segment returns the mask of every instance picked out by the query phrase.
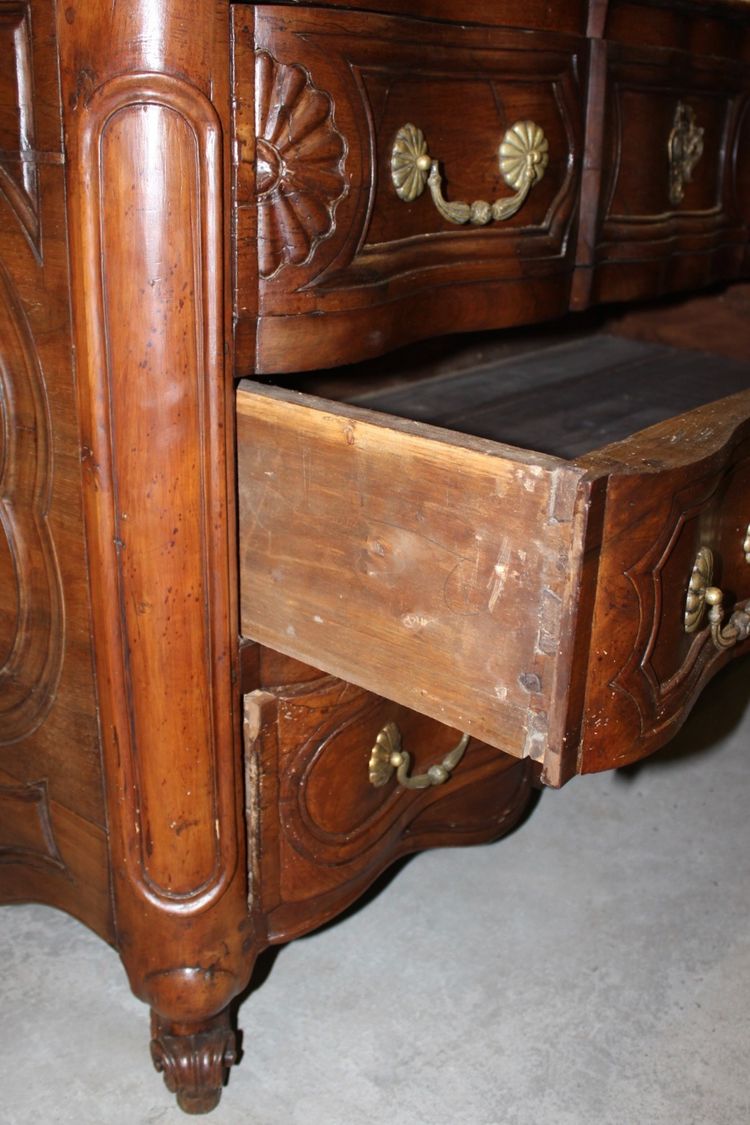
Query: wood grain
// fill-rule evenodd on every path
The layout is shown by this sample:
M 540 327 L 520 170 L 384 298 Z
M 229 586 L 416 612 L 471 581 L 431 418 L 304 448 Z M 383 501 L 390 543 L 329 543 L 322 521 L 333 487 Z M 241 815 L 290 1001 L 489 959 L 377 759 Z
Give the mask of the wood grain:
M 378 732 L 387 721 L 396 722 L 419 770 L 439 760 L 459 739 L 460 733 L 345 682 L 261 649 L 260 688 L 245 697 L 248 815 L 252 832 L 257 835 L 259 864 L 254 899 L 266 916 L 269 942 L 287 941 L 336 914 L 361 894 L 378 873 L 404 853 L 426 847 L 475 843 L 501 836 L 517 823 L 531 799 L 532 762 L 519 762 L 473 740 L 452 778 L 442 786 L 420 791 L 403 790 L 394 782 L 376 789 L 368 781 L 368 757 Z
M 442 24 L 354 13 L 257 6 L 246 24 L 237 8 L 234 29 L 238 172 L 237 224 L 242 232 L 257 220 L 258 322 L 253 321 L 252 270 L 243 258 L 255 249 L 246 236 L 238 246 L 237 368 L 240 373 L 286 371 L 303 366 L 326 366 L 381 352 L 397 344 L 452 329 L 489 327 L 559 315 L 568 307 L 573 245 L 571 240 L 581 147 L 580 67 L 584 41 L 563 35 Z M 439 215 L 428 194 L 408 206 L 398 199 L 390 178 L 390 151 L 398 129 L 411 120 L 420 127 L 442 165 L 451 199 L 497 198 L 512 193 L 500 176 L 497 151 L 505 131 L 517 121 L 534 120 L 548 137 L 550 163 L 517 216 L 486 228 L 454 227 Z M 457 100 L 469 107 L 471 130 L 456 109 Z M 255 155 L 258 180 L 254 186 L 248 164 Z M 254 120 L 249 92 L 255 90 Z
M 2 787 L 0 901 L 46 901 L 66 909 L 111 941 L 113 930 L 91 638 L 91 621 L 81 499 L 80 466 L 71 334 L 60 93 L 57 66 L 54 5 L 44 0 L 32 3 L 0 2 L 0 401 L 0 783 Z
M 565 462 L 286 392 L 243 384 L 238 395 L 242 629 L 253 638 L 367 687 L 514 754 L 544 760 L 549 741 L 560 739 L 557 686 L 565 683 L 571 643 L 568 631 L 581 559 L 584 499 L 577 492 L 582 473 Z

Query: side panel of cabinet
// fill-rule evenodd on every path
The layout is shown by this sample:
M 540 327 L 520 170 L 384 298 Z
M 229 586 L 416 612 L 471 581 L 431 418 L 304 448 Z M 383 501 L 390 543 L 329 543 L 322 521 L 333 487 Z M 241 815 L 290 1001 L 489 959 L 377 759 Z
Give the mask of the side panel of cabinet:
M 77 915 L 105 936 L 112 937 L 99 740 L 94 692 L 90 613 L 82 512 L 80 456 L 71 340 L 61 112 L 53 6 L 48 0 L 0 0 L 0 392 L 0 900 L 49 902 Z

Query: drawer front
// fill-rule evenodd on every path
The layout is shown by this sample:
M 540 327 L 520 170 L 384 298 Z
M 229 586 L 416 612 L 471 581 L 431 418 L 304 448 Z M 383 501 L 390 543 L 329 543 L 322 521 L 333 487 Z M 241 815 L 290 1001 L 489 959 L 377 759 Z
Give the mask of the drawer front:
M 592 74 L 589 101 L 587 173 L 583 191 L 578 261 L 583 268 L 576 281 L 573 305 L 580 307 L 590 301 L 629 300 L 692 287 L 738 276 L 742 267 L 746 234 L 742 211 L 747 204 L 737 170 L 743 159 L 739 139 L 750 81 L 750 70 L 737 61 L 694 57 L 679 51 L 645 50 L 599 42 L 592 44 Z
M 560 315 L 568 306 L 573 253 L 569 237 L 575 210 L 583 122 L 578 73 L 583 41 L 569 36 L 484 27 L 449 25 L 356 13 L 257 7 L 252 27 L 246 9 L 237 8 L 234 19 L 237 153 L 237 347 L 239 372 L 295 370 L 332 365 L 380 353 L 399 343 L 450 330 L 488 327 Z M 540 173 L 514 213 L 482 225 L 453 222 L 437 209 L 423 171 L 413 165 L 421 152 L 438 162 L 444 198 L 451 203 L 519 199 L 520 171 L 529 155 Z M 423 143 L 399 132 L 409 124 L 421 131 Z
M 326 920 L 354 900 L 374 877 L 400 854 L 431 846 L 475 843 L 495 838 L 514 827 L 531 795 L 532 767 L 472 739 L 443 783 L 415 790 L 398 782 L 397 776 L 371 776 L 373 749 L 377 741 L 398 740 L 411 759 L 408 778 L 418 777 L 450 755 L 462 734 L 338 679 L 309 670 L 304 680 L 298 682 L 294 661 L 273 661 L 293 682 L 269 682 L 245 697 L 247 782 L 250 832 L 258 844 L 255 854 L 262 869 L 256 880 L 257 906 L 267 915 L 270 941 L 287 940 Z
M 730 658 L 748 651 L 748 641 L 732 637 L 731 615 L 735 609 L 750 608 L 750 414 L 750 390 L 656 427 L 604 452 L 601 457 L 611 459 L 597 577 L 579 768 L 586 772 L 625 765 L 653 751 L 668 740 L 684 720 L 703 685 Z M 723 591 L 722 648 L 712 637 L 708 605 L 701 597 L 711 585 Z M 691 584 L 693 619 L 687 629 L 688 594 Z M 708 572 L 706 550 L 710 552 L 714 563 Z
M 242 631 L 247 636 L 470 734 L 511 754 L 544 762 L 550 779 L 558 776 L 571 668 L 575 609 L 582 556 L 586 496 L 578 493 L 583 471 L 556 459 L 297 394 L 243 383 L 238 396 L 238 426 Z

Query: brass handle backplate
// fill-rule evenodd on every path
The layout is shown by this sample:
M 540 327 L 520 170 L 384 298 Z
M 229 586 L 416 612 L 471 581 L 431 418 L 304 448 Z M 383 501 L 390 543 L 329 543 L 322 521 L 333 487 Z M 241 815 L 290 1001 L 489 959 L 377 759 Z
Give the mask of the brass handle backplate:
M 410 753 L 402 749 L 402 742 L 400 730 L 394 722 L 388 721 L 378 734 L 369 759 L 369 780 L 373 786 L 380 787 L 386 784 L 396 772 L 398 784 L 407 789 L 423 789 L 443 784 L 450 778 L 452 772 L 462 759 L 470 738 L 470 734 L 464 734 L 458 744 L 445 756 L 441 762 L 430 767 L 425 774 L 409 776 L 411 761 Z
M 685 607 L 684 628 L 687 633 L 696 632 L 700 627 L 706 608 L 708 608 L 708 621 L 714 645 L 722 651 L 750 638 L 750 613 L 746 605 L 736 607 L 729 619 L 728 623 L 724 626 L 723 591 L 711 584 L 713 575 L 713 553 L 708 547 L 701 547 L 696 557 L 689 584 Z M 746 560 L 750 563 L 750 527 L 743 547 Z
M 485 225 L 492 221 L 502 221 L 510 218 L 520 209 L 532 187 L 542 179 L 549 162 L 549 146 L 543 130 L 532 121 L 519 121 L 506 132 L 499 149 L 499 164 L 501 174 L 506 184 L 515 190 L 515 195 L 490 203 L 480 199 L 472 203 L 458 202 L 451 203 L 444 199 L 438 161 L 430 156 L 423 131 L 413 124 L 405 124 L 397 133 L 391 153 L 391 176 L 397 195 L 406 202 L 414 202 L 428 185 L 436 208 L 445 219 L 456 224 Z
M 685 184 L 691 182 L 694 169 L 703 155 L 704 145 L 703 139 L 704 129 L 698 126 L 695 112 L 691 106 L 681 101 L 677 105 L 671 132 L 668 141 L 669 175 L 669 194 L 671 203 L 676 206 L 682 202 L 685 192 Z

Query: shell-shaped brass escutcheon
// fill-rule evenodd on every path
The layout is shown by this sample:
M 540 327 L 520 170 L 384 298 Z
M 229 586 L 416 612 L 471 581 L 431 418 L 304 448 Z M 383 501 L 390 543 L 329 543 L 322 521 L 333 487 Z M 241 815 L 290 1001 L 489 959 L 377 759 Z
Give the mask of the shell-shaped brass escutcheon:
M 549 162 L 549 144 L 542 128 L 532 121 L 519 121 L 507 130 L 500 145 L 498 155 L 500 172 L 506 184 L 515 190 L 515 195 L 490 203 L 481 199 L 470 203 L 447 201 L 443 195 L 439 163 L 429 153 L 425 135 L 419 127 L 409 123 L 399 129 L 394 140 L 391 156 L 391 178 L 397 194 L 404 202 L 414 202 L 428 185 L 437 210 L 446 220 L 458 224 L 485 225 L 492 221 L 504 221 L 518 212 L 532 187 L 542 179 Z

